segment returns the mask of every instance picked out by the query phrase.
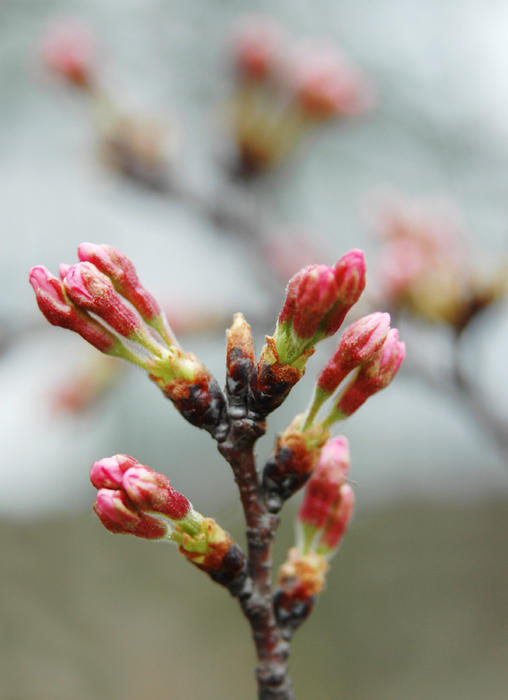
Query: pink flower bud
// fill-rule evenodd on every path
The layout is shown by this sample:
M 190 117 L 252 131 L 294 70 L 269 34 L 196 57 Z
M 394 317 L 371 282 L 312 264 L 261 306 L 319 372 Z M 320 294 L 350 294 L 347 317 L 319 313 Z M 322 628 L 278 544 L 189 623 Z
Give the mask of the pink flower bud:
M 288 283 L 285 302 L 279 316 L 277 329 L 274 336 L 278 352 L 282 361 L 288 363 L 300 356 L 315 336 L 324 316 L 330 311 L 336 301 L 337 293 L 334 270 L 326 265 L 313 265 L 300 270 Z
M 353 369 L 362 363 L 370 361 L 376 355 L 383 345 L 389 330 L 390 314 L 377 312 L 364 317 L 352 324 L 344 331 L 334 354 L 319 376 L 317 382 L 320 390 L 330 395 Z
M 303 112 L 313 119 L 328 119 L 333 117 L 360 113 L 368 109 L 372 102 L 372 92 L 364 80 L 335 47 L 321 43 L 308 42 L 295 54 L 294 65 L 294 82 L 297 99 Z
M 338 289 L 336 302 L 323 321 L 321 331 L 323 337 L 329 337 L 335 334 L 344 321 L 345 317 L 351 308 L 359 299 L 365 287 L 365 280 L 366 268 L 364 254 L 362 250 L 354 249 L 342 256 L 335 266 L 335 279 Z
M 313 346 L 321 340 L 332 335 L 337 331 L 349 309 L 358 299 L 365 285 L 365 264 L 363 252 L 359 250 L 352 250 L 340 259 L 334 269 L 324 265 L 313 265 L 299 271 L 290 281 L 287 288 L 285 302 L 280 313 L 276 330 L 272 339 L 276 353 L 273 353 L 269 344 L 262 350 L 262 358 L 269 360 L 268 354 L 273 354 L 272 364 L 277 361 L 303 369 L 306 360 L 314 350 Z
M 59 272 L 60 279 L 63 281 L 71 266 L 70 264 L 62 263 L 61 263 L 58 270 Z
M 122 486 L 129 498 L 140 510 L 158 512 L 173 520 L 180 520 L 190 513 L 191 504 L 184 496 L 173 489 L 167 477 L 139 464 L 128 469 L 123 475 Z
M 80 261 L 92 263 L 96 268 L 110 279 L 116 291 L 131 303 L 146 322 L 162 315 L 162 311 L 157 301 L 141 284 L 132 261 L 119 250 L 106 244 L 99 245 L 86 242 L 78 246 L 78 256 Z
M 53 325 L 69 329 L 78 333 L 88 342 L 102 352 L 108 354 L 118 354 L 120 344 L 117 338 L 85 311 L 77 308 L 66 298 L 61 281 L 55 277 L 43 266 L 35 266 L 30 270 L 29 280 L 35 292 L 39 308 L 48 321 Z
M 319 530 L 324 527 L 330 515 L 331 511 L 339 496 L 339 490 L 344 483 L 349 469 L 350 457 L 348 442 L 345 437 L 339 436 L 326 443 L 321 452 L 318 463 L 306 487 L 304 499 L 298 514 L 298 520 L 306 525 Z
M 70 299 L 78 306 L 96 314 L 102 318 L 123 337 L 132 338 L 144 330 L 143 324 L 137 315 L 128 307 L 114 288 L 110 280 L 91 263 L 87 262 L 81 262 L 69 268 L 63 281 L 64 288 Z
M 90 479 L 93 485 L 98 489 L 104 488 L 107 489 L 122 489 L 123 474 L 130 468 L 139 464 L 136 460 L 127 455 L 118 454 L 111 457 L 101 459 L 97 461 L 92 465 L 90 473 Z
M 337 288 L 333 269 L 325 265 L 315 265 L 305 269 L 305 273 L 298 279 L 298 289 L 296 290 L 292 323 L 293 333 L 298 337 L 304 339 L 311 339 L 316 333 L 323 318 L 333 305 L 337 296 Z
M 332 510 L 325 526 L 317 548 L 317 553 L 330 557 L 336 552 L 351 521 L 354 507 L 354 494 L 353 490 L 349 484 L 345 483 L 340 487 L 339 496 Z
M 85 24 L 76 20 L 61 20 L 48 30 L 42 41 L 40 50 L 42 59 L 48 68 L 58 75 L 79 87 L 89 87 L 94 77 L 96 57 L 96 50 L 95 39 L 90 30 Z
M 132 534 L 138 537 L 155 540 L 165 538 L 168 533 L 168 527 L 165 523 L 158 519 L 136 510 L 124 492 L 117 490 L 103 489 L 98 490 L 97 498 L 94 509 L 102 523 L 109 531 L 119 534 Z
M 265 16 L 255 17 L 244 17 L 234 30 L 231 42 L 232 55 L 237 68 L 241 75 L 251 80 L 260 81 L 265 80 L 274 70 L 284 46 L 284 35 L 281 28 L 273 18 Z
M 92 484 L 99 489 L 117 490 L 125 493 L 133 509 L 137 512 L 155 512 L 160 513 L 173 520 L 180 520 L 189 515 L 192 507 L 189 501 L 184 496 L 173 489 L 168 478 L 139 463 L 132 457 L 122 454 L 118 454 L 111 457 L 102 459 L 94 463 L 91 468 L 90 477 Z
M 398 341 L 398 329 L 391 329 L 388 333 L 383 345 L 371 362 L 361 365 L 358 374 L 344 390 L 336 406 L 336 410 L 345 417 L 351 415 L 371 396 L 387 386 L 395 376 L 405 356 L 405 343 Z

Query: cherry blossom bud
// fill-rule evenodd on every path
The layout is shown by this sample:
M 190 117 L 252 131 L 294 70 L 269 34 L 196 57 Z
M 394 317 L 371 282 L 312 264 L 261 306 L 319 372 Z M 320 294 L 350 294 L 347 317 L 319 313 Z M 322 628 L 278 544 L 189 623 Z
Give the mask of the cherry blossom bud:
M 92 484 L 101 491 L 108 491 L 107 497 L 114 507 L 121 510 L 125 506 L 129 511 L 132 517 L 136 516 L 160 514 L 169 520 L 183 533 L 195 536 L 200 532 L 203 517 L 193 509 L 191 504 L 184 496 L 173 489 L 168 478 L 141 464 L 128 455 L 119 454 L 109 458 L 104 458 L 94 463 L 91 468 L 90 477 Z M 115 491 L 123 494 L 124 498 L 119 501 L 114 501 L 109 491 Z
M 324 528 L 316 550 L 317 553 L 329 558 L 335 554 L 340 546 L 344 535 L 351 521 L 354 507 L 354 492 L 350 485 L 346 483 L 341 486 L 338 497 L 331 512 Z
M 64 289 L 71 300 L 78 306 L 101 317 L 116 331 L 122 336 L 138 343 L 157 355 L 161 354 L 162 348 L 149 333 L 139 316 L 130 308 L 116 291 L 110 279 L 89 262 L 81 262 L 70 267 L 63 281 Z
M 42 59 L 48 68 L 61 77 L 80 88 L 89 88 L 95 78 L 95 65 L 97 57 L 95 38 L 87 25 L 77 20 L 62 20 L 49 28 L 41 43 L 40 51 Z
M 396 374 L 405 356 L 405 343 L 398 341 L 398 329 L 391 329 L 388 333 L 382 348 L 369 363 L 361 365 L 357 374 L 349 383 L 339 397 L 335 407 L 322 424 L 328 426 L 332 423 L 354 413 L 368 398 L 388 385 Z
M 332 306 L 337 296 L 337 290 L 333 268 L 323 265 L 313 265 L 299 271 L 290 281 L 287 288 L 285 302 L 279 316 L 279 325 L 290 327 L 291 331 L 298 339 L 309 340 L 314 336 L 323 317 Z
M 139 464 L 128 469 L 123 475 L 122 486 L 129 498 L 140 510 L 161 513 L 172 520 L 179 521 L 189 515 L 192 507 L 186 497 L 174 490 L 167 477 Z
M 142 538 L 155 540 L 167 538 L 170 531 L 169 526 L 159 519 L 137 510 L 130 502 L 125 493 L 119 490 L 112 490 L 103 488 L 98 491 L 97 498 L 94 509 L 104 526 L 110 531 L 117 534 L 131 534 Z
M 171 345 L 176 343 L 162 311 L 157 301 L 141 284 L 137 275 L 134 264 L 126 255 L 117 249 L 106 244 L 99 245 L 86 242 L 78 246 L 78 256 L 80 261 L 92 263 L 97 269 L 109 278 L 116 291 L 131 303 L 138 312 L 143 320 L 157 330 L 163 339 Z
M 105 354 L 125 357 L 128 351 L 116 337 L 96 320 L 89 315 L 86 311 L 76 307 L 66 296 L 61 281 L 55 277 L 43 266 L 35 266 L 30 270 L 29 280 L 35 292 L 38 305 L 41 311 L 48 321 L 53 325 L 69 329 L 78 333 L 88 342 Z
M 342 324 L 347 314 L 353 305 L 357 303 L 365 287 L 366 264 L 363 251 L 359 249 L 353 249 L 339 259 L 335 267 L 335 278 L 338 290 L 338 297 L 334 306 L 324 319 L 321 330 L 321 337 L 325 338 L 334 335 Z
M 277 360 L 284 364 L 292 364 L 298 367 L 303 366 L 313 347 L 317 342 L 334 334 L 338 329 L 351 307 L 359 298 L 365 284 L 365 264 L 363 251 L 353 250 L 340 259 L 334 269 L 324 265 L 314 265 L 300 271 L 289 281 L 285 302 L 279 316 L 277 327 L 273 337 L 277 354 Z
M 285 39 L 282 29 L 273 18 L 266 16 L 252 17 L 244 17 L 241 22 L 235 27 L 231 40 L 231 52 L 240 76 L 255 81 L 263 81 L 274 71 L 284 47 Z
M 298 514 L 298 522 L 306 528 L 311 530 L 314 536 L 318 530 L 323 529 L 330 515 L 331 510 L 338 498 L 339 490 L 344 483 L 349 469 L 350 457 L 348 442 L 344 436 L 338 436 L 327 442 L 321 451 L 317 465 L 306 487 L 304 499 Z
M 302 111 L 310 118 L 322 120 L 340 116 L 358 114 L 368 109 L 372 103 L 372 92 L 364 80 L 335 47 L 314 42 L 307 42 L 295 53 L 293 69 L 294 73 L 293 79 L 298 102 Z
M 383 345 L 389 330 L 390 314 L 377 312 L 364 317 L 352 324 L 344 331 L 334 354 L 318 377 L 317 384 L 320 390 L 327 395 L 331 395 L 347 375 L 356 367 L 373 359 Z
M 123 476 L 128 469 L 139 464 L 135 459 L 127 455 L 122 454 L 118 454 L 111 457 L 107 457 L 97 461 L 92 465 L 90 473 L 90 479 L 93 485 L 98 489 L 102 488 L 109 489 L 118 489 L 122 487 Z

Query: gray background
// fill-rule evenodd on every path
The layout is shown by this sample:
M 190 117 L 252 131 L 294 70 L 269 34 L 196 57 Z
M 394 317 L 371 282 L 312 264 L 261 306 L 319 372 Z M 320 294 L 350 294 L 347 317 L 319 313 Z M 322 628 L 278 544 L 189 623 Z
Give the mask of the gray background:
M 202 513 L 213 516 L 243 543 L 242 525 L 231 476 L 206 436 L 187 425 L 140 373 L 130 372 L 92 411 L 78 416 L 50 411 L 52 391 L 95 357 L 78 338 L 41 324 L 26 274 L 31 265 L 73 262 L 80 241 L 109 242 L 133 257 L 142 280 L 169 304 L 210 306 L 227 314 L 239 310 L 256 315 L 267 301 L 240 244 L 215 230 L 206 220 L 177 201 L 164 200 L 123 183 L 100 167 L 88 113 L 79 95 L 50 80 L 38 66 L 36 45 L 43 27 L 54 15 L 78 15 L 95 27 L 104 50 L 107 79 L 127 106 L 175 119 L 182 136 L 182 166 L 193 183 L 220 192 L 217 105 L 225 91 L 223 43 L 232 22 L 244 12 L 271 11 L 297 36 L 322 32 L 337 41 L 378 86 L 379 104 L 372 114 L 316 136 L 292 166 L 257 187 L 256 197 L 269 224 L 306 226 L 326 240 L 335 258 L 353 246 L 366 248 L 368 265 L 375 262 L 375 249 L 360 213 L 366 192 L 388 183 L 414 195 L 440 192 L 455 198 L 464 214 L 472 250 L 498 257 L 506 252 L 508 133 L 507 49 L 508 11 L 502 2 L 467 0 L 234 3 L 230 2 L 0 0 L 0 228 L 3 238 L 0 305 L 2 324 L 20 337 L 8 346 L 0 362 L 1 472 L 0 509 L 0 700 L 126 699 L 154 693 L 177 700 L 189 697 L 254 698 L 253 655 L 246 627 L 233 601 L 168 547 L 108 535 L 89 511 L 94 497 L 87 475 L 92 460 L 121 451 L 165 473 Z M 508 697 L 507 464 L 464 408 L 402 373 L 390 390 L 372 399 L 343 429 L 351 444 L 358 505 L 356 518 L 313 617 L 296 637 L 292 669 L 298 698 L 497 700 Z M 500 412 L 508 416 L 506 353 L 508 318 L 503 306 L 479 321 L 471 341 L 471 366 Z M 306 403 L 320 362 L 331 349 L 316 352 L 305 378 L 270 422 L 269 433 L 258 449 L 261 458 L 269 453 L 274 437 Z M 221 334 L 181 339 L 222 381 L 224 349 Z M 293 505 L 289 506 L 275 554 L 279 563 L 292 542 Z M 439 353 L 442 341 L 439 333 L 425 352 Z M 257 347 L 271 328 L 258 328 Z

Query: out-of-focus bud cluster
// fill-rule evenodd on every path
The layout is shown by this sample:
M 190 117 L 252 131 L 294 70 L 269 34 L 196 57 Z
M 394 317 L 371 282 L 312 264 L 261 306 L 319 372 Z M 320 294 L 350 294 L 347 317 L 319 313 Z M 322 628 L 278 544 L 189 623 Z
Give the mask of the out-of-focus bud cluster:
M 224 397 L 216 381 L 194 355 L 181 350 L 157 301 L 140 283 L 133 264 L 122 252 L 110 246 L 84 243 L 78 247 L 79 264 L 60 266 L 60 279 L 56 278 L 43 265 L 32 268 L 29 278 L 36 294 L 39 307 L 50 323 L 75 331 L 103 353 L 121 358 L 143 368 L 190 423 L 211 431 L 217 427 L 224 405 Z
M 331 439 L 322 449 L 317 464 L 306 487 L 303 501 L 297 517 L 297 546 L 290 549 L 287 561 L 279 568 L 278 585 L 274 598 L 275 607 L 278 620 L 287 637 L 291 637 L 295 629 L 304 621 L 311 611 L 317 596 L 323 588 L 328 567 L 327 561 L 338 549 L 352 517 L 354 502 L 354 494 L 346 479 L 350 462 L 349 448 L 346 438 L 341 436 Z
M 252 16 L 243 18 L 232 31 L 229 46 L 235 82 L 235 89 L 229 105 L 227 120 L 238 150 L 240 172 L 247 174 L 262 172 L 286 158 L 295 148 L 310 128 L 327 121 L 364 112 L 371 106 L 373 99 L 372 90 L 366 81 L 339 50 L 325 39 L 315 38 L 299 42 L 290 39 L 275 19 L 265 16 Z
M 45 66 L 55 75 L 75 86 L 84 89 L 90 89 L 95 85 L 98 55 L 97 46 L 94 34 L 86 24 L 76 19 L 66 19 L 62 18 L 53 22 L 46 30 L 40 45 L 40 55 Z
M 88 96 L 92 115 L 98 132 L 101 158 L 111 168 L 151 188 L 163 189 L 170 184 L 170 165 L 176 160 L 180 147 L 180 134 L 175 122 L 127 113 L 123 110 L 102 83 L 102 63 L 97 41 L 92 29 L 84 22 L 74 19 L 60 19 L 53 22 L 47 29 L 41 40 L 40 53 L 42 62 L 49 71 L 68 83 L 78 87 Z
M 465 327 L 473 315 L 506 294 L 508 289 L 507 260 L 487 270 L 485 265 L 476 265 L 470 260 L 465 247 L 461 217 L 452 203 L 443 199 L 411 199 L 399 193 L 385 192 L 373 197 L 370 214 L 371 224 L 381 240 L 381 248 L 378 261 L 378 295 L 395 311 L 405 310 L 428 321 L 447 324 L 459 331 Z
M 346 482 L 350 464 L 350 456 L 348 442 L 345 437 L 339 436 L 328 441 L 322 450 L 316 467 L 306 487 L 304 498 L 297 517 L 298 529 L 298 548 L 305 555 L 314 552 L 329 558 L 336 552 L 340 545 L 344 534 L 351 519 L 354 505 L 354 494 L 352 488 Z
M 90 476 L 92 483 L 98 490 L 94 510 L 105 527 L 113 533 L 134 535 L 141 538 L 156 540 L 165 539 L 177 543 L 182 554 L 194 564 L 222 583 L 229 582 L 242 572 L 244 565 L 244 557 L 239 548 L 232 539 L 213 519 L 204 517 L 194 509 L 186 497 L 174 490 L 167 477 L 150 469 L 129 456 L 121 454 L 99 460 L 92 465 Z

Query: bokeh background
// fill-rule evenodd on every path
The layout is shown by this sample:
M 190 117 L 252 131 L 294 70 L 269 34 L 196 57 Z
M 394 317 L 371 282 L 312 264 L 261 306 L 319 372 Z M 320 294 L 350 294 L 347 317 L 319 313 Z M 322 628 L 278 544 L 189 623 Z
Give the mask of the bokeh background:
M 0 700 L 128 700 L 153 694 L 169 698 L 253 698 L 254 653 L 236 603 L 178 556 L 174 548 L 107 534 L 91 511 L 95 492 L 88 482 L 88 468 L 95 459 L 121 451 L 168 475 L 199 511 L 214 517 L 243 543 L 243 525 L 232 477 L 207 436 L 187 425 L 141 373 L 125 371 L 87 411 L 68 412 L 55 405 L 55 394 L 97 359 L 79 338 L 45 324 L 36 307 L 26 273 L 32 265 L 75 261 L 76 245 L 85 240 L 116 245 L 134 259 L 141 279 L 175 311 L 201 307 L 227 315 L 239 310 L 257 319 L 269 297 L 281 304 L 284 284 L 263 289 L 243 245 L 186 203 L 135 187 L 101 166 L 89 114 L 80 95 L 49 79 L 38 63 L 37 47 L 42 29 L 55 15 L 78 16 L 95 28 L 102 48 L 108 83 L 131 109 L 164 116 L 181 142 L 180 166 L 196 185 L 223 197 L 225 184 L 217 133 L 218 108 L 227 88 L 224 48 L 232 23 L 244 13 L 271 12 L 295 35 L 324 34 L 338 43 L 377 86 L 378 104 L 371 114 L 319 133 L 289 165 L 253 187 L 255 203 L 270 226 L 298 226 L 326 243 L 334 260 L 353 246 L 366 249 L 368 265 L 375 263 L 376 249 L 360 212 L 366 194 L 380 185 L 390 184 L 412 195 L 437 193 L 454 198 L 464 214 L 471 247 L 493 257 L 506 254 L 508 222 L 508 8 L 498 0 L 340 0 L 255 2 L 156 0 L 0 0 L 0 224 L 3 240 L 0 282 L 1 355 L 0 360 Z M 291 666 L 297 698 L 499 700 L 508 697 L 508 463 L 466 407 L 401 371 L 395 383 L 344 425 L 353 456 L 351 476 L 358 483 L 356 516 L 313 616 L 296 636 Z M 500 415 L 508 420 L 507 309 L 501 304 L 476 323 L 470 363 Z M 269 454 L 275 433 L 305 406 L 319 365 L 331 349 L 317 351 L 305 378 L 271 420 L 269 432 L 258 448 L 261 460 Z M 198 330 L 181 339 L 222 381 L 224 354 L 223 333 Z M 293 541 L 292 519 L 297 505 L 287 506 L 274 556 L 278 564 Z M 269 327 L 255 326 L 258 348 L 276 320 Z M 422 351 L 440 353 L 439 338 Z

